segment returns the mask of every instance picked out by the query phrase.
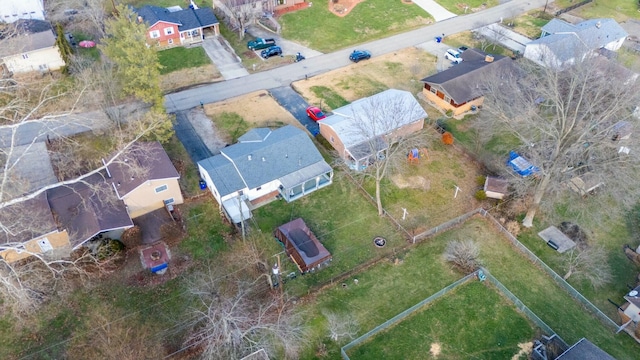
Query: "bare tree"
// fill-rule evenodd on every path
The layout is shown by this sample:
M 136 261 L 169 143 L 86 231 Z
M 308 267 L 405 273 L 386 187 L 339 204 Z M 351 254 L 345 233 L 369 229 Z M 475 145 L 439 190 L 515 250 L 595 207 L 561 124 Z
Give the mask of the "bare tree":
M 618 65 L 600 57 L 586 57 L 570 66 L 540 68 L 527 61 L 520 62 L 521 67 L 510 71 L 504 69 L 491 75 L 486 83 L 486 96 L 483 123 L 479 130 L 490 134 L 484 138 L 504 135 L 517 138 L 521 145 L 519 149 L 539 170 L 531 179 L 518 178 L 511 173 L 514 184 L 520 184 L 521 195 L 530 195 L 532 200 L 523 222 L 524 226 L 530 227 L 537 211 L 542 204 L 550 208 L 568 196 L 574 197 L 568 206 L 582 207 L 580 200 L 585 191 L 572 192 L 566 190 L 579 179 L 584 183 L 602 184 L 597 191 L 613 196 L 622 206 L 629 206 L 636 202 L 640 192 L 636 179 L 640 164 L 639 137 L 635 132 L 639 121 L 632 113 L 639 100 L 638 82 L 635 75 Z M 612 208 L 600 206 L 600 210 L 611 212 Z M 504 164 L 495 168 L 505 169 Z
M 564 265 L 567 271 L 563 278 L 566 280 L 572 276 L 578 280 L 583 279 L 589 281 L 594 288 L 601 287 L 612 281 L 613 276 L 608 261 L 607 251 L 602 247 L 598 246 L 592 247 L 590 246 L 583 249 L 576 248 L 572 249 L 564 255 Z
M 359 330 L 359 325 L 357 319 L 351 314 L 340 314 L 333 312 L 325 311 L 323 314 L 327 320 L 327 327 L 331 340 L 338 342 L 345 338 L 352 339 L 356 337 Z
M 446 261 L 452 263 L 466 273 L 470 273 L 476 270 L 480 265 L 479 259 L 480 249 L 477 243 L 471 240 L 454 240 L 449 242 L 443 256 Z
M 81 30 L 86 33 L 93 34 L 97 40 L 105 35 L 105 22 L 107 15 L 105 10 L 106 0 L 60 0 L 58 1 L 49 1 L 45 2 L 48 20 L 57 23 L 64 23 L 68 28 Z
M 305 343 L 305 329 L 303 325 L 301 314 L 296 312 L 293 304 L 282 293 L 270 291 L 264 282 L 225 273 L 224 269 L 216 270 L 209 266 L 209 273 L 201 273 L 194 276 L 190 288 L 197 305 L 192 308 L 193 319 L 185 325 L 191 329 L 185 343 L 185 348 L 195 348 L 201 350 L 206 359 L 238 359 L 262 348 L 273 358 L 297 358 L 301 349 Z
M 424 110 L 415 99 L 404 96 L 400 93 L 395 93 L 390 95 L 381 97 L 373 96 L 353 104 L 353 128 L 350 132 L 351 135 L 362 140 L 360 144 L 352 147 L 352 156 L 358 157 L 358 164 L 364 162 L 366 166 L 361 173 L 366 177 L 372 178 L 375 182 L 375 198 L 379 215 L 384 216 L 381 194 L 381 182 L 390 174 L 402 168 L 407 162 L 407 155 L 411 149 L 425 147 L 426 139 L 416 126 L 420 124 L 427 116 Z
M 231 27 L 237 30 L 240 40 L 244 38 L 247 27 L 257 21 L 262 15 L 264 10 L 263 5 L 266 2 L 262 0 L 214 0 L 218 8 L 222 10 L 229 20 Z

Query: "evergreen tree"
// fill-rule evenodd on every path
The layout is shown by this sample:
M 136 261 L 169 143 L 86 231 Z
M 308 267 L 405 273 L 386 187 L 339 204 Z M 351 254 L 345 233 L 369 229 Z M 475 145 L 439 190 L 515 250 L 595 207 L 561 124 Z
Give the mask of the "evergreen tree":
M 73 55 L 73 50 L 71 46 L 65 36 L 62 26 L 58 23 L 56 26 L 56 31 L 57 37 L 55 43 L 57 47 L 62 59 L 66 63 L 62 70 L 64 73 L 68 73 L 71 60 L 71 56 Z

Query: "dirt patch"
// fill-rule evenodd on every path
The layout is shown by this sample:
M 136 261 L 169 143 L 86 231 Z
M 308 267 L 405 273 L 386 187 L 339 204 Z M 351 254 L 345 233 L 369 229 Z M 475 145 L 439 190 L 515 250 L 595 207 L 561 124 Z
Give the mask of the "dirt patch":
M 337 16 L 342 17 L 346 16 L 356 5 L 365 0 L 330 0 L 328 3 L 328 8 L 330 12 Z
M 516 360 L 520 359 L 522 355 L 527 355 L 531 354 L 532 350 L 533 344 L 532 342 L 529 342 L 525 343 L 519 343 L 517 348 L 521 349 L 510 359 L 512 360 Z
M 441 345 L 438 343 L 432 343 L 430 348 L 430 352 L 433 357 L 437 357 L 440 355 L 441 351 Z
M 304 130 L 304 128 L 289 112 L 282 107 L 272 98 L 268 92 L 263 90 L 242 96 L 211 104 L 205 105 L 205 114 L 211 118 L 214 118 L 225 112 L 238 114 L 247 122 L 252 123 L 251 127 L 278 126 L 289 124 L 296 126 Z
M 350 102 L 376 93 L 388 88 L 392 88 L 409 91 L 413 93 L 419 92 L 423 86 L 420 79 L 434 73 L 437 59 L 423 50 L 416 48 L 408 48 L 403 50 L 380 56 L 373 55 L 372 59 L 338 69 L 327 73 L 294 83 L 293 87 L 307 99 L 310 103 L 319 104 L 321 98 L 313 92 L 311 88 L 320 86 L 328 88 L 335 92 Z M 324 109 L 327 102 L 323 102 Z
M 166 93 L 167 92 L 173 91 L 197 84 L 210 83 L 224 80 L 217 68 L 213 64 L 202 66 L 201 67 L 178 70 L 161 76 L 161 90 Z
M 396 186 L 400 188 L 409 188 L 418 189 L 429 190 L 430 186 L 430 181 L 421 176 L 416 176 L 404 177 L 400 174 L 397 174 L 391 177 L 391 179 Z
M 213 153 L 227 145 L 227 142 L 224 135 L 216 128 L 214 124 L 204 111 L 200 108 L 195 108 L 190 110 L 187 116 L 188 120 L 197 131 L 201 139 L 207 148 Z

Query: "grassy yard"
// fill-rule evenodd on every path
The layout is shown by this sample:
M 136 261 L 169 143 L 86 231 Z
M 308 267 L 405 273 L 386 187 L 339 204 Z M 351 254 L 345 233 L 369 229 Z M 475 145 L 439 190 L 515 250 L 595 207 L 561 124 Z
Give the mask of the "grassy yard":
M 448 45 L 454 48 L 458 48 L 459 46 L 464 45 L 468 47 L 475 48 L 482 50 L 490 54 L 495 54 L 507 56 L 512 56 L 514 52 L 499 45 L 498 45 L 487 42 L 475 37 L 473 32 L 469 31 L 462 32 L 446 36 L 444 42 Z
M 337 343 L 332 342 L 323 330 L 325 323 L 323 312 L 334 312 L 353 315 L 359 322 L 361 335 L 461 277 L 441 258 L 448 241 L 471 239 L 480 244 L 481 254 L 480 258 L 484 266 L 517 297 L 569 344 L 585 337 L 619 359 L 632 359 L 637 349 L 636 343 L 624 334 L 615 335 L 611 329 L 604 326 L 594 317 L 588 313 L 548 276 L 516 250 L 494 228 L 481 218 L 473 218 L 457 228 L 421 243 L 407 252 L 398 254 L 398 260 L 384 261 L 343 281 L 347 287 L 336 284 L 317 295 L 317 299 L 309 310 L 317 341 L 325 344 L 329 355 L 338 355 L 339 347 L 346 344 L 347 340 Z M 448 350 L 473 348 L 474 337 L 459 337 L 457 347 Z M 491 319 L 485 323 L 476 327 L 491 332 Z M 432 336 L 434 327 L 425 325 L 428 336 Z M 431 319 L 438 318 L 427 310 L 425 315 Z M 460 303 L 456 303 L 455 311 L 462 312 Z M 455 321 L 453 316 L 440 321 Z M 435 340 L 441 341 L 446 338 L 433 336 Z M 357 286 L 353 281 L 356 277 L 359 281 Z M 310 352 L 305 358 L 313 358 Z M 444 306 L 453 306 L 447 301 Z M 442 349 L 448 349 L 446 342 Z M 439 323 L 438 328 L 445 325 Z
M 538 10 L 534 10 L 511 19 L 504 19 L 505 24 L 512 23 L 513 25 L 512 30 L 515 31 L 532 39 L 537 39 L 541 33 L 540 29 L 550 21 L 553 17 L 553 16 Z
M 168 143 L 163 145 L 163 146 L 180 175 L 179 183 L 184 197 L 189 197 L 200 194 L 202 191 L 199 187 L 199 183 L 200 177 L 196 166 L 188 155 L 182 143 L 178 140 L 175 134 Z
M 373 0 L 368 0 L 358 4 L 344 17 L 339 17 L 330 12 L 325 3 L 320 2 L 306 9 L 284 15 L 279 19 L 282 26 L 282 36 L 319 51 L 329 52 L 355 44 L 371 41 L 427 25 L 433 21 L 429 14 L 414 4 L 408 4 L 401 1 Z
M 161 70 L 161 74 L 166 74 L 183 69 L 203 66 L 212 63 L 202 47 L 191 47 L 189 48 L 178 46 L 166 50 L 158 51 L 158 58 L 160 63 L 163 67 Z
M 597 0 L 571 11 L 582 18 L 613 18 L 619 22 L 623 22 L 629 19 L 640 19 L 640 12 L 638 12 L 639 7 L 637 1 L 627 0 L 609 0 L 603 1 Z M 558 0 L 553 3 L 560 8 L 565 8 L 574 4 L 578 0 Z
M 451 12 L 459 15 L 472 12 L 483 10 L 487 8 L 495 6 L 499 4 L 499 0 L 469 0 L 462 2 L 458 0 L 436 0 L 436 2 Z
M 519 344 L 530 342 L 536 333 L 534 326 L 505 298 L 501 296 L 493 286 L 474 281 L 464 284 L 413 314 L 388 330 L 378 334 L 363 344 L 350 350 L 348 354 L 351 360 L 364 359 L 423 359 L 430 351 L 433 358 L 504 359 L 509 359 L 520 352 Z M 440 352 L 435 355 L 436 347 Z

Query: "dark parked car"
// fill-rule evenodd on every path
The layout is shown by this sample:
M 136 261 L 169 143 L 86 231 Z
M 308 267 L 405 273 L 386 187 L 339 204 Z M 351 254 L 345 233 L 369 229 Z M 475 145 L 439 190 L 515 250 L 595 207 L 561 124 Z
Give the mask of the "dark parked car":
M 266 59 L 272 56 L 281 55 L 282 53 L 282 49 L 278 46 L 273 46 L 269 48 L 262 51 L 261 53 L 261 57 L 265 59 Z
M 327 116 L 317 107 L 311 106 L 306 109 L 307 114 L 312 120 L 317 121 L 324 119 Z
M 368 51 L 364 50 L 355 50 L 350 54 L 349 59 L 352 61 L 356 63 L 362 60 L 366 59 L 370 59 L 371 55 Z
M 268 48 L 276 45 L 276 43 L 275 39 L 271 38 L 266 39 L 260 38 L 256 39 L 247 43 L 247 47 L 251 50 L 259 50 Z

